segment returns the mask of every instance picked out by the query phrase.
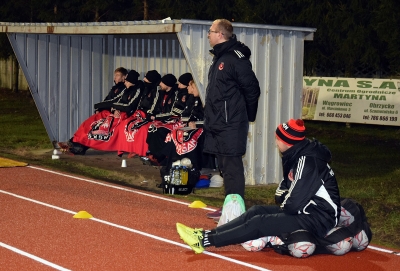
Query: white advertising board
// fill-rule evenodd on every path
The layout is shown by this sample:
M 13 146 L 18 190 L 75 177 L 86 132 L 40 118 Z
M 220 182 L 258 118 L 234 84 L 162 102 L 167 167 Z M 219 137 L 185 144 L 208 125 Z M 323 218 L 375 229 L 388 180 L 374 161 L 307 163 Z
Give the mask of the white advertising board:
M 304 77 L 303 82 L 302 119 L 342 122 L 400 126 L 400 79 L 377 79 L 355 78 L 309 77 Z

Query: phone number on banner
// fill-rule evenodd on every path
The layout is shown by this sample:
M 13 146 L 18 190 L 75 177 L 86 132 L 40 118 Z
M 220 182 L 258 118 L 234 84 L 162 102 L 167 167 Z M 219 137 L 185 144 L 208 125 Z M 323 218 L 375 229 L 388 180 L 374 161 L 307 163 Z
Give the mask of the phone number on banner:
M 398 119 L 397 117 L 389 116 L 385 116 L 369 115 L 363 115 L 363 120 L 381 121 L 397 121 Z
M 351 114 L 341 113 L 328 113 L 330 112 L 326 113 L 326 117 L 329 118 L 351 118 Z M 319 113 L 320 118 L 321 117 L 325 117 L 325 112 L 321 112 L 323 113 Z

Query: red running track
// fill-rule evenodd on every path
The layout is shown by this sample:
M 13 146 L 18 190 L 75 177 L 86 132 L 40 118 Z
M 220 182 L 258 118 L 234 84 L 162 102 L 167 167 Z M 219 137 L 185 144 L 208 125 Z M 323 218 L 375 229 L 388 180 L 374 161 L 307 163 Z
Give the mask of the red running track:
M 196 255 L 180 240 L 175 228 L 176 222 L 208 229 L 216 226 L 213 222 L 205 217 L 206 209 L 196 209 L 188 208 L 189 203 L 150 193 L 35 167 L 1 168 L 0 193 L 0 270 L 194 270 L 272 270 L 276 271 L 291 270 L 399 270 L 400 262 L 400 255 L 369 248 L 361 252 L 350 252 L 344 256 L 316 255 L 306 259 L 298 259 L 278 254 L 269 248 L 259 252 L 247 252 L 239 245 L 211 249 L 205 253 Z M 93 219 L 77 219 L 72 216 L 82 209 L 93 215 Z

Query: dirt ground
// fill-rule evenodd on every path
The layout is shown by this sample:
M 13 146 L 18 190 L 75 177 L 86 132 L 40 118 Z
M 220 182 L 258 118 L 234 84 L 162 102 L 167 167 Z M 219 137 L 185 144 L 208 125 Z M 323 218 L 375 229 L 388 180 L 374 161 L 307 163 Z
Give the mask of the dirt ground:
M 153 191 L 157 193 L 162 193 L 162 189 L 155 187 L 161 182 L 160 171 L 160 167 L 157 166 L 145 165 L 139 157 L 127 158 L 128 154 L 124 154 L 122 157 L 118 157 L 116 152 L 106 152 L 89 149 L 85 155 L 78 155 L 60 154 L 58 159 L 51 161 L 58 166 L 61 166 L 64 170 L 70 168 L 72 173 L 79 173 L 79 168 L 82 168 L 82 165 L 89 167 L 93 170 L 104 170 L 108 173 L 103 179 L 110 182 L 127 184 L 134 187 L 140 187 L 143 189 Z M 53 150 L 41 155 L 51 158 L 53 154 Z M 126 167 L 122 167 L 122 160 L 126 160 Z

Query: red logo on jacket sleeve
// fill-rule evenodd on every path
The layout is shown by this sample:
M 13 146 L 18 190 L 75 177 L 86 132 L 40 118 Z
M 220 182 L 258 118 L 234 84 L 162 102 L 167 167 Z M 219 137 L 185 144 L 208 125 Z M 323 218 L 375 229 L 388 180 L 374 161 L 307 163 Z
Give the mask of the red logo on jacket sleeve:
M 290 181 L 294 181 L 293 169 L 292 168 L 288 174 L 288 178 Z
M 219 70 L 223 70 L 224 66 L 224 64 L 222 61 L 219 66 Z

